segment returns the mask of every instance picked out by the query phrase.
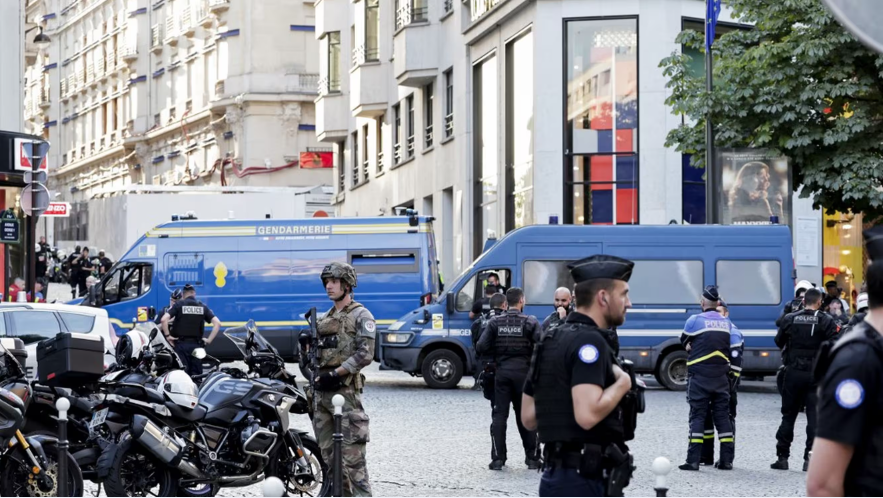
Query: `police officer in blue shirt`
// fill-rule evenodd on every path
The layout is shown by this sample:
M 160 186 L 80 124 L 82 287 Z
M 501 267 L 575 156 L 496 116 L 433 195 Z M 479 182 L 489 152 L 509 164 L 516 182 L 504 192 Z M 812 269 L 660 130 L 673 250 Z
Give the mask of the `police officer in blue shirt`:
M 730 371 L 728 375 L 730 387 L 729 413 L 734 435 L 736 426 L 735 422 L 737 402 L 737 391 L 741 376 L 744 347 L 744 339 L 741 332 L 733 323 L 730 334 Z M 713 414 L 710 402 L 709 412 L 706 417 L 701 461 L 701 465 L 719 465 L 719 462 L 714 462 L 714 435 Z M 729 319 L 728 305 L 721 300 L 717 310 L 723 317 Z
M 710 408 L 720 443 L 720 460 L 716 467 L 721 470 L 732 470 L 735 450 L 735 438 L 729 412 L 730 394 L 730 384 L 727 376 L 730 371 L 731 337 L 732 323 L 717 311 L 721 298 L 716 286 L 710 285 L 704 289 L 700 302 L 703 312 L 688 318 L 681 340 L 689 354 L 688 365 L 687 399 L 690 405 L 690 427 L 688 452 L 686 462 L 678 467 L 682 470 L 694 471 L 699 470 L 704 437 L 705 419 Z

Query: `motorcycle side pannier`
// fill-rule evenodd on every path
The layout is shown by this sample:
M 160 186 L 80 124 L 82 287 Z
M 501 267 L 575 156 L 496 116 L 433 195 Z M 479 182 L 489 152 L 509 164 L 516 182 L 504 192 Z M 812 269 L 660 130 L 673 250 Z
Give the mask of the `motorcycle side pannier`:
M 92 334 L 66 333 L 59 333 L 53 338 L 40 342 L 37 347 L 38 373 L 40 383 L 53 387 L 65 387 L 74 388 L 97 381 L 104 375 L 104 347 L 103 340 L 100 336 Z

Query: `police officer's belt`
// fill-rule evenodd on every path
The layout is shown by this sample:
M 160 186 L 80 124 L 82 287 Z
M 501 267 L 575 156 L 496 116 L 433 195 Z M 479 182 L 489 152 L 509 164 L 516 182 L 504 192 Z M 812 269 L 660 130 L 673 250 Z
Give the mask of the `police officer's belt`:
M 201 339 L 199 337 L 195 337 L 189 336 L 181 337 L 171 336 L 173 340 L 177 341 L 178 342 L 194 342 L 198 343 Z
M 604 469 L 613 467 L 605 457 L 605 448 L 600 445 L 588 444 L 580 445 L 573 443 L 552 443 L 545 446 L 544 451 L 544 464 L 546 468 L 562 468 L 577 469 L 580 475 L 587 478 L 602 478 Z

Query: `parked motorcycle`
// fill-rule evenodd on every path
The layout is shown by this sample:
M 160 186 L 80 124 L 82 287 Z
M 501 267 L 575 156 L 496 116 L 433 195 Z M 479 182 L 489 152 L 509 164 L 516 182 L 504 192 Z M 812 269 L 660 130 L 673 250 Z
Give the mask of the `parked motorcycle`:
M 104 483 L 109 497 L 140 494 L 146 491 L 140 484 L 146 474 L 163 476 L 164 481 L 157 491 L 160 496 L 176 495 L 202 496 L 215 494 L 220 487 L 236 487 L 253 485 L 269 475 L 281 478 L 290 493 L 327 496 L 331 482 L 325 479 L 327 469 L 317 442 L 306 432 L 290 428 L 289 413 L 307 413 L 308 406 L 305 396 L 297 387 L 293 375 L 285 371 L 283 359 L 250 321 L 246 326 L 227 330 L 225 335 L 239 345 L 249 369 L 249 373 L 228 369 L 209 373 L 198 392 L 193 381 L 179 370 L 170 370 L 156 379 L 156 389 L 151 382 L 136 384 L 108 379 L 108 390 L 113 386 L 144 390 L 140 400 L 110 393 L 95 413 L 113 432 L 118 433 L 117 442 L 107 446 L 102 453 L 98 466 L 111 465 Z M 174 351 L 155 326 L 149 323 L 152 353 Z M 144 458 L 125 458 L 132 453 Z
M 38 434 L 24 436 L 21 430 L 25 424 L 27 411 L 33 399 L 33 389 L 27 378 L 22 364 L 28 356 L 22 341 L 16 338 L 2 338 L 0 342 L 0 446 L 0 496 L 56 496 L 58 480 L 58 439 L 50 435 Z M 83 478 L 75 459 L 68 452 L 66 477 L 68 493 L 72 496 L 83 496 Z

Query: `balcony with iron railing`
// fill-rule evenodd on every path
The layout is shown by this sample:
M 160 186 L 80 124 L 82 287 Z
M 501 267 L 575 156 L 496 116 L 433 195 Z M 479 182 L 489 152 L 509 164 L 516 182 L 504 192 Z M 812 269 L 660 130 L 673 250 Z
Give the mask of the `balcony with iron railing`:
M 195 35 L 195 28 L 193 20 L 192 9 L 192 5 L 185 5 L 184 10 L 180 18 L 180 29 L 183 35 L 189 37 Z
M 376 155 L 376 170 L 377 174 L 379 174 L 383 172 L 384 168 L 384 153 L 381 149 Z
M 395 143 L 393 149 L 394 164 L 398 164 L 402 162 L 402 144 L 400 143 Z
M 138 53 L 137 49 L 134 45 L 132 46 L 127 46 L 123 47 L 118 50 L 117 55 L 120 61 L 126 63 L 132 63 L 136 61 L 138 57 Z
M 445 124 L 445 138 L 450 138 L 453 134 L 454 130 L 454 126 L 453 113 L 452 113 L 445 116 L 444 120 Z
M 108 50 L 106 54 L 105 61 L 105 66 L 107 71 L 110 72 L 115 70 L 117 66 L 116 53 L 112 50 Z
M 353 67 L 350 73 L 350 105 L 353 117 L 376 117 L 382 115 L 388 107 L 388 69 L 386 65 L 379 62 L 376 58 L 372 60 L 367 58 L 368 53 L 376 53 L 376 48 L 366 49 L 366 45 L 360 45 L 353 49 Z
M 453 10 L 453 0 L 444 0 L 443 7 L 443 15 L 450 14 Z
M 427 15 L 427 3 L 423 0 L 398 0 L 396 12 L 396 28 L 393 41 L 393 73 L 399 86 L 421 87 L 435 79 L 438 71 L 438 55 L 441 51 L 438 29 L 440 25 L 429 23 Z
M 225 11 L 229 9 L 230 5 L 229 0 L 208 0 L 208 7 L 209 11 L 213 13 L 217 13 Z
M 41 109 L 47 109 L 51 107 L 51 102 L 48 88 L 43 88 L 40 93 L 40 102 L 39 104 Z
M 414 156 L 415 148 L 415 135 L 411 135 L 407 137 L 407 157 L 410 158 Z
M 499 4 L 506 0 L 471 0 L 471 21 L 475 22 Z
M 164 39 L 166 43 L 172 46 L 177 45 L 178 27 L 178 18 L 175 16 L 170 16 L 166 19 L 165 26 L 165 35 Z
M 156 52 L 162 51 L 163 41 L 163 26 L 160 24 L 154 24 L 151 29 L 151 49 Z
M 97 76 L 100 78 L 104 76 L 105 76 L 106 71 L 105 70 L 105 60 L 106 59 L 98 57 L 96 61 L 96 66 Z
M 433 125 L 429 125 L 425 127 L 424 145 L 426 149 L 432 147 L 434 140 L 433 129 Z
M 341 90 L 340 85 L 340 79 L 330 79 L 326 76 L 318 79 L 318 94 L 320 97 L 325 96 L 331 94 L 340 93 Z
M 402 3 L 398 0 L 396 2 L 396 30 L 400 29 L 411 24 L 428 21 L 428 7 L 426 3 L 418 0 L 406 0 Z

